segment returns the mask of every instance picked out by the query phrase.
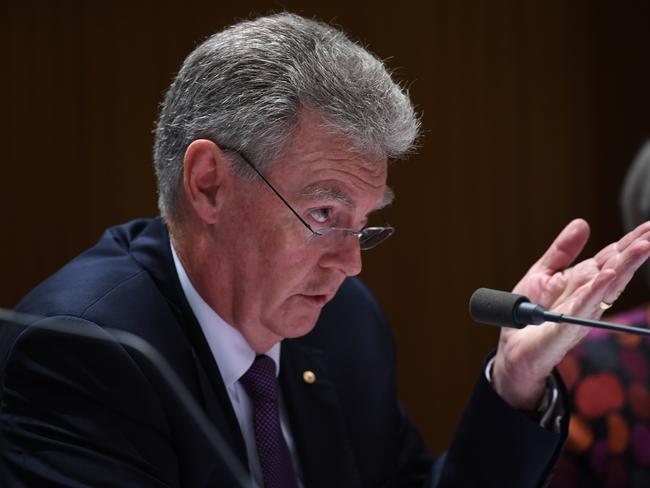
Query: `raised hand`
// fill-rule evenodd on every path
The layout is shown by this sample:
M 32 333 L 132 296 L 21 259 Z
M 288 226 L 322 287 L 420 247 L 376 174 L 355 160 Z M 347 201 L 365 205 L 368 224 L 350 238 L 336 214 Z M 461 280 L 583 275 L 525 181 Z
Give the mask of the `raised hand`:
M 570 266 L 582 250 L 589 237 L 589 226 L 584 220 L 576 219 L 566 226 L 544 254 L 530 269 L 513 290 L 550 310 L 591 318 L 599 318 L 607 304 L 612 304 L 623 291 L 637 269 L 650 255 L 650 222 L 644 223 L 618 241 L 607 246 L 593 257 Z M 545 388 L 545 379 L 570 349 L 576 345 L 588 332 L 588 328 L 575 325 L 546 323 L 539 326 L 529 326 L 523 329 L 502 329 L 492 375 L 493 384 L 497 392 L 514 407 L 524 410 L 531 410 L 535 408 Z

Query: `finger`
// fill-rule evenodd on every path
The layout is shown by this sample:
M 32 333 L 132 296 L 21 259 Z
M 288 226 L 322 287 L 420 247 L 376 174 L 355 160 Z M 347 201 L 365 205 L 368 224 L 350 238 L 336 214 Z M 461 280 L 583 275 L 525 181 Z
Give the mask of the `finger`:
M 638 226 L 633 230 L 624 236 L 618 241 L 619 249 L 623 250 L 627 247 L 638 238 L 650 233 L 650 221 L 646 221 Z
M 582 219 L 575 219 L 568 224 L 560 233 L 542 257 L 536 262 L 531 271 L 540 269 L 548 274 L 566 268 L 573 262 L 583 249 L 589 237 L 589 227 L 586 221 Z
M 650 221 L 638 226 L 632 231 L 624 236 L 618 241 L 609 245 L 594 256 L 594 258 L 599 266 L 601 266 L 617 252 L 622 252 L 635 242 L 639 240 L 650 241 Z
M 592 318 L 599 317 L 602 312 L 600 308 L 600 301 L 606 301 L 606 296 L 609 290 L 618 277 L 615 271 L 610 268 L 599 272 L 591 282 L 585 284 L 573 294 L 573 300 L 568 301 L 557 309 L 559 311 L 564 311 L 574 315 L 579 315 Z
M 545 369 L 552 369 L 563 358 L 567 351 L 574 347 L 588 332 L 589 328 L 570 324 L 554 324 L 546 323 L 542 327 L 513 330 L 512 334 L 526 335 L 526 340 L 532 344 L 544 348 L 538 351 L 538 356 L 536 360 L 537 365 Z M 555 311 L 571 315 L 583 316 L 589 318 L 597 318 L 601 312 L 599 305 L 608 288 L 616 277 L 616 273 L 611 269 L 600 271 L 591 283 L 586 284 L 574 293 L 571 299 L 561 304 Z
M 650 232 L 635 241 L 624 250 L 619 252 L 619 253 L 611 258 L 603 264 L 603 268 L 618 268 L 617 271 L 632 266 L 634 261 L 638 258 L 642 258 L 647 257 L 650 246 Z
M 606 262 L 619 252 L 620 252 L 618 242 L 615 242 L 608 245 L 600 251 L 594 256 L 594 260 L 599 267 L 602 267 L 604 264 Z
M 631 245 L 617 258 L 613 258 L 604 265 L 604 269 L 611 269 L 615 271 L 617 278 L 611 285 L 604 299 L 608 303 L 613 303 L 620 295 L 640 266 L 647 260 L 650 255 L 650 243 L 646 241 L 638 241 Z
M 611 269 L 607 269 L 600 272 L 591 284 L 589 292 L 585 295 L 583 303 L 581 307 L 580 314 L 593 317 L 594 318 L 600 318 L 604 310 L 600 307 L 600 303 L 604 301 L 608 303 L 606 298 L 608 291 L 616 281 L 618 277 L 615 271 Z

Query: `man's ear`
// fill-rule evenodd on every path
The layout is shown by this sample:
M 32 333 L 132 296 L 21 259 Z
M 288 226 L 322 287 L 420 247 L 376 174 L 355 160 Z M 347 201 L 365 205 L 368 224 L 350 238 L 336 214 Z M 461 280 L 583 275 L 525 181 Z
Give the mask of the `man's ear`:
M 221 200 L 218 196 L 219 190 L 225 181 L 231 174 L 230 164 L 217 144 L 207 139 L 196 139 L 188 147 L 184 156 L 184 173 L 183 177 L 185 197 L 189 206 L 200 219 L 206 223 L 211 224 L 216 223 Z

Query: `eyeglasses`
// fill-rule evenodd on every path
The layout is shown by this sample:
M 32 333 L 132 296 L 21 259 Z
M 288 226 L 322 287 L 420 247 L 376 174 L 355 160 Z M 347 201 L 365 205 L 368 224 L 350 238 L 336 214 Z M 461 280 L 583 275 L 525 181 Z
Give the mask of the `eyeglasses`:
M 328 227 L 314 230 L 297 212 L 249 160 L 242 152 L 227 147 L 221 146 L 222 151 L 232 152 L 238 154 L 245 162 L 265 183 L 311 233 L 307 241 L 325 242 L 330 240 L 340 241 L 347 237 L 355 237 L 359 240 L 360 250 L 368 250 L 374 248 L 383 242 L 395 232 L 395 228 L 389 225 L 378 227 L 366 227 L 358 231 L 350 228 Z

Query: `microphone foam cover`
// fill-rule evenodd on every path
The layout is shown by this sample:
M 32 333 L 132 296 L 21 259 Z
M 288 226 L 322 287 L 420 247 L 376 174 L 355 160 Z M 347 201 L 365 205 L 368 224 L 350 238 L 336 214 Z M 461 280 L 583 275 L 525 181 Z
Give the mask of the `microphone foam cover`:
M 529 299 L 525 296 L 502 291 L 485 288 L 479 288 L 472 294 L 469 304 L 469 311 L 472 318 L 478 322 L 491 325 L 521 328 L 526 324 L 518 324 L 515 318 L 515 312 L 519 304 L 523 302 L 529 302 Z

